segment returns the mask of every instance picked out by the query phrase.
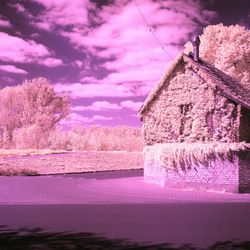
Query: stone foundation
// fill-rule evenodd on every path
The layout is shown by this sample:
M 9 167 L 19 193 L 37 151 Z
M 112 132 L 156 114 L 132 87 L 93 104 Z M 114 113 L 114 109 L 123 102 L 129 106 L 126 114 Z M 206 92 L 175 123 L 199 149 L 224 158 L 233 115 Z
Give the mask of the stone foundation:
M 209 145 L 207 144 L 176 144 L 155 144 L 155 145 L 145 147 L 143 152 L 144 160 L 144 177 L 145 181 L 157 184 L 164 187 L 188 189 L 209 190 L 225 192 L 242 193 L 250 193 L 250 149 L 246 147 L 241 147 L 240 144 L 213 144 Z
M 192 165 L 186 168 L 176 170 L 167 168 L 167 166 L 162 166 L 156 161 L 152 160 L 144 162 L 144 177 L 145 181 L 157 184 L 165 187 L 186 189 L 207 190 L 238 193 L 236 192 L 245 193 L 250 193 L 250 151 L 235 153 L 230 161 L 221 159 L 212 160 L 207 164 Z
M 187 189 L 210 190 L 230 192 L 238 192 L 238 182 L 239 178 L 238 173 L 238 164 L 235 162 L 231 163 L 227 162 L 226 164 L 219 160 L 211 163 L 210 166 L 205 166 L 201 165 L 197 166 L 192 166 L 192 168 L 188 170 L 169 170 L 158 166 L 156 162 L 151 162 L 151 164 L 145 164 L 144 169 L 144 177 L 145 181 L 154 183 L 160 185 L 164 187 L 179 188 Z

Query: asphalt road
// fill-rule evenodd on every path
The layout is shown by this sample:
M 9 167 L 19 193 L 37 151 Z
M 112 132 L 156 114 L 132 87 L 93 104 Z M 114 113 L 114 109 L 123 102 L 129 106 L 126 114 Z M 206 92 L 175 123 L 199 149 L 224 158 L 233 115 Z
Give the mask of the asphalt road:
M 144 182 L 141 169 L 132 171 L 118 171 L 98 173 L 78 174 L 43 176 L 14 176 L 10 177 L 0 176 L 0 204 L 119 204 L 164 203 L 177 202 L 181 203 L 200 202 L 250 202 L 250 194 L 236 194 L 213 192 L 205 192 L 199 191 L 171 189 L 163 188 L 157 185 Z
M 225 247 L 219 249 L 238 249 L 240 243 L 242 249 L 250 249 L 250 232 L 250 194 L 235 194 L 176 190 L 164 188 L 143 182 L 142 171 L 118 171 L 120 172 L 57 176 L 21 177 L 0 177 L 0 225 L 4 226 L 0 231 L 0 249 L 35 249 L 39 242 L 39 249 L 48 249 L 52 245 L 58 249 L 140 249 L 171 249 L 167 244 L 171 244 L 172 249 L 188 249 L 184 244 L 190 244 L 199 248 L 207 248 L 219 242 Z M 77 244 L 78 248 L 71 248 Z

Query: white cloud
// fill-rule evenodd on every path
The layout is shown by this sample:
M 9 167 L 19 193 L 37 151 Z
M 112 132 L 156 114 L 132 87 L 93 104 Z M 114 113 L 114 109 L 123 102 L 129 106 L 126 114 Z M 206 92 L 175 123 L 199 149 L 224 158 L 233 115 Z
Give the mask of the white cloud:
M 65 119 L 60 121 L 60 124 L 64 126 L 64 125 L 69 126 L 77 125 L 88 124 L 88 125 L 93 124 L 97 124 L 96 120 L 97 121 L 105 121 L 112 120 L 115 118 L 106 116 L 98 115 L 94 115 L 91 117 L 86 117 L 77 113 L 74 113 L 74 112 L 70 114 L 69 118 Z
M 99 16 L 102 21 L 102 25 L 93 29 L 87 34 L 85 28 L 83 31 L 80 26 L 72 31 L 62 33 L 69 38 L 71 42 L 78 46 L 87 46 L 90 48 L 94 49 L 94 46 L 100 46 L 107 49 L 102 52 L 108 54 L 107 50 L 111 50 L 114 55 L 122 53 L 123 54 L 130 52 L 132 46 L 135 52 L 138 47 L 142 49 L 147 48 L 158 47 L 158 45 L 144 21 L 139 11 L 133 1 L 126 3 L 126 1 L 116 1 L 116 2 L 101 9 Z M 137 1 L 143 14 L 158 37 L 161 36 L 161 40 L 163 44 L 168 44 L 172 42 L 177 42 L 188 37 L 189 32 L 195 30 L 198 24 L 193 20 L 196 19 L 202 23 L 206 23 L 215 16 L 213 12 L 202 11 L 201 3 L 193 0 L 181 0 L 177 2 L 172 0 L 165 2 L 161 1 L 157 2 L 150 0 L 140 0 L 142 1 Z M 178 4 L 179 8 L 175 8 Z M 118 3 L 123 2 L 123 4 Z
M 47 57 L 49 58 L 45 58 L 42 62 L 43 65 L 50 67 L 56 67 L 62 65 L 63 65 L 63 63 L 61 59 L 51 58 L 53 57 Z
M 38 28 L 43 30 L 50 31 L 52 30 L 52 24 L 46 21 L 36 21 L 38 22 L 33 21 L 32 24 Z
M 0 19 L 0 27 L 4 27 L 9 28 L 12 26 L 10 22 L 8 20 L 4 20 Z M 1 18 L 1 17 L 0 16 L 0 18 Z
M 19 4 L 21 3 L 16 3 L 15 5 L 18 12 L 22 12 L 21 13 L 26 11 L 26 10 L 23 5 Z
M 25 8 L 22 4 L 18 3 L 14 3 L 12 4 L 8 4 L 9 6 L 13 8 L 19 13 L 28 18 L 32 20 L 33 19 L 36 17 L 34 16 L 30 13 L 28 9 Z
M 71 65 L 81 68 L 81 74 L 86 75 L 79 80 L 83 83 L 61 84 L 54 85 L 58 92 L 68 91 L 72 98 L 95 97 L 126 97 L 147 95 L 152 86 L 161 78 L 169 63 L 181 49 L 176 44 L 188 39 L 190 32 L 196 31 L 198 25 L 206 24 L 215 16 L 214 12 L 205 10 L 201 1 L 191 0 L 171 0 L 165 1 L 143 0 L 137 0 L 138 5 L 151 27 L 150 32 L 134 1 L 116 0 L 110 4 L 98 9 L 91 0 L 29 0 L 39 4 L 45 8 L 35 16 L 31 16 L 21 4 L 17 4 L 18 11 L 27 14 L 31 24 L 38 28 L 51 32 L 55 30 L 60 34 L 68 39 L 74 47 L 103 59 L 99 66 L 103 67 L 110 73 L 103 79 L 96 78 L 87 73 L 93 69 L 85 61 L 75 60 Z M 13 50 L 7 51 L 7 46 L 0 45 L 0 60 L 12 62 L 30 62 L 39 63 L 49 67 L 55 67 L 63 64 L 62 59 L 54 58 L 52 52 L 42 45 L 30 40 L 15 40 L 13 35 L 10 39 Z M 89 10 L 95 8 L 96 17 L 92 17 L 99 25 L 91 26 L 89 22 Z M 125 103 L 126 108 L 135 109 L 132 103 Z M 154 34 L 164 47 L 164 51 L 155 39 Z M 89 106 L 82 109 L 98 107 Z
M 125 100 L 127 101 L 123 101 L 120 103 L 121 107 L 133 110 L 134 111 L 138 111 L 139 109 L 143 104 L 143 102 L 136 102 L 129 100 Z
M 134 95 L 146 95 L 154 83 L 160 79 L 168 64 L 181 50 L 177 44 L 188 39 L 191 32 L 195 32 L 198 26 L 207 24 L 211 19 L 215 17 L 215 12 L 205 10 L 201 2 L 193 0 L 184 0 L 176 1 L 172 0 L 166 1 L 138 0 L 137 3 L 151 27 L 151 33 L 133 1 L 116 1 L 111 5 L 107 5 L 100 10 L 97 17 L 102 21 L 100 26 L 87 30 L 78 26 L 70 31 L 63 31 L 61 34 L 69 39 L 70 42 L 80 49 L 85 48 L 96 56 L 105 59 L 102 66 L 112 72 L 102 80 L 84 77 L 80 81 L 88 83 L 97 83 L 117 85 L 125 87 Z M 159 45 L 158 40 L 164 46 L 165 50 Z M 155 40 L 154 35 L 157 37 L 158 41 Z M 101 51 L 96 47 L 102 47 Z
M 1 39 L 0 48 L 0 60 L 7 62 L 30 63 L 34 63 L 43 65 L 51 67 L 55 67 L 63 64 L 63 62 L 59 59 L 52 57 L 52 54 L 47 47 L 32 40 L 25 40 L 19 37 L 9 35 L 3 32 L 0 32 L 0 41 Z
M 112 103 L 105 101 L 96 101 L 91 104 L 92 105 L 86 106 L 76 106 L 71 109 L 74 111 L 83 111 L 87 110 L 100 111 L 117 110 L 120 110 L 121 108 L 118 104 L 114 103 Z
M 27 74 L 28 72 L 13 65 L 1 65 L 0 68 L 0 70 L 11 73 L 20 74 Z
M 87 123 L 88 124 L 93 122 L 93 119 L 88 117 L 86 117 L 77 113 L 73 113 L 75 112 L 71 113 L 69 117 L 68 118 L 61 121 L 60 124 L 63 125 L 72 125 L 83 124 Z
M 80 69 L 83 65 L 83 62 L 79 60 L 76 60 L 75 63 Z
M 44 12 L 37 14 L 39 15 L 35 18 L 39 21 L 35 21 L 33 24 L 40 28 L 45 29 L 53 29 L 57 24 L 63 27 L 70 26 L 78 26 L 82 28 L 86 26 L 88 22 L 88 9 L 94 6 L 89 0 L 71 0 L 73 1 L 65 0 L 31 0 L 34 2 L 38 3 L 43 6 L 46 10 Z
M 86 83 L 99 83 L 103 81 L 99 80 L 92 76 L 84 76 L 86 77 L 82 77 L 80 80 L 81 82 Z
M 97 121 L 95 120 L 103 120 L 101 121 L 109 120 L 113 120 L 114 118 L 113 117 L 109 117 L 100 115 L 93 115 L 92 119 L 93 117 L 93 120 Z
M 86 106 L 75 106 L 71 109 L 76 112 L 89 110 L 94 111 L 105 111 L 116 110 L 120 110 L 123 108 L 129 109 L 133 111 L 138 111 L 139 109 L 143 104 L 143 102 L 135 102 L 130 100 L 127 100 L 120 102 L 120 104 L 112 103 L 105 101 L 96 101 L 91 104 L 92 105 Z
M 83 84 L 79 83 L 65 84 L 57 83 L 59 84 L 55 84 L 55 90 L 60 93 L 61 92 L 66 92 L 70 94 L 71 98 L 75 98 L 94 97 L 115 97 L 113 96 L 120 97 L 124 97 L 133 96 L 134 94 L 129 87 L 124 86 L 120 85 L 104 84 L 106 83 L 100 84 Z

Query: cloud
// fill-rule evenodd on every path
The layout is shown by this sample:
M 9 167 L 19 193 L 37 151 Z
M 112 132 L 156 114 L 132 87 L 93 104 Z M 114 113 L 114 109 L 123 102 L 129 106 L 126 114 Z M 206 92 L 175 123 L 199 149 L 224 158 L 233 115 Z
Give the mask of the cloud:
M 54 88 L 56 92 L 60 93 L 64 92 L 68 93 L 71 97 L 72 98 L 96 97 L 127 97 L 136 95 L 131 91 L 131 89 L 130 88 L 125 86 L 120 85 L 104 84 L 106 83 L 98 84 L 83 84 L 79 83 L 65 84 L 57 83 Z
M 50 67 L 56 67 L 62 65 L 63 65 L 63 61 L 60 59 L 53 58 L 51 57 L 47 57 L 49 58 L 45 58 L 42 62 L 43 65 Z
M 124 108 L 129 109 L 133 111 L 138 111 L 141 106 L 142 106 L 143 102 L 135 102 L 130 100 L 126 100 L 119 103 L 120 104 L 115 103 L 111 103 L 107 101 L 96 101 L 91 104 L 92 105 L 86 106 L 74 106 L 72 109 L 72 111 L 76 112 L 87 111 L 85 110 L 97 111 L 101 111 L 105 112 L 106 111 L 117 110 L 121 110 Z M 96 116 L 95 117 L 96 119 Z
M 61 125 L 74 125 L 86 123 L 92 123 L 93 121 L 93 119 L 89 117 L 86 117 L 77 113 L 73 113 L 75 112 L 71 113 L 69 117 L 66 119 L 64 119 L 61 121 L 60 122 Z
M 48 22 L 48 17 L 45 15 L 40 13 L 45 13 L 42 11 L 38 11 L 34 16 L 30 11 L 29 13 L 29 9 L 26 9 L 22 4 L 18 3 L 14 4 L 9 4 L 10 7 L 14 8 L 17 12 L 21 14 L 27 19 L 29 19 L 29 24 L 39 29 L 40 29 L 51 32 L 53 24 L 49 21 Z M 33 2 L 37 2 L 35 1 L 33 0 Z
M 150 0 L 138 1 L 139 10 L 133 1 L 118 1 L 101 9 L 99 16 L 103 23 L 98 27 L 93 29 L 86 35 L 86 31 L 79 28 L 68 32 L 62 33 L 69 38 L 72 43 L 79 46 L 88 46 L 93 48 L 96 46 L 104 47 L 112 53 L 116 52 L 127 52 L 127 45 L 129 49 L 135 46 L 135 49 L 141 46 L 141 49 L 146 48 L 158 47 L 157 40 L 156 42 L 139 11 L 141 11 L 157 36 L 165 39 L 160 41 L 164 44 L 168 44 L 172 42 L 177 42 L 188 37 L 189 32 L 197 28 L 197 24 L 196 20 L 204 24 L 214 16 L 213 12 L 202 11 L 201 2 L 189 0 L 187 1 L 182 0 L 177 2 L 172 0 L 165 2 L 161 1 L 157 2 Z M 120 2 L 124 2 L 124 4 L 117 4 Z
M 95 101 L 89 106 L 76 106 L 71 109 L 74 111 L 83 111 L 88 110 L 97 111 L 101 111 L 116 110 L 120 110 L 121 108 L 118 104 L 114 103 L 112 103 L 105 101 Z
M 17 66 L 11 65 L 1 65 L 0 68 L 0 70 L 11 73 L 20 74 L 28 74 L 28 72 L 22 69 L 15 67 Z
M 75 63 L 80 69 L 83 65 L 83 62 L 79 60 L 76 60 Z
M 18 3 L 14 3 L 12 4 L 10 3 L 7 5 L 15 9 L 15 11 L 27 18 L 29 19 L 33 19 L 36 17 L 30 13 L 28 9 L 25 8 L 22 4 Z
M 17 4 L 16 9 L 30 19 L 30 24 L 37 28 L 64 36 L 78 50 L 92 56 L 82 63 L 79 59 L 74 61 L 70 65 L 81 69 L 81 78 L 79 83 L 58 84 L 54 85 L 58 92 L 69 92 L 72 98 L 97 97 L 120 97 L 145 96 L 161 77 L 170 62 L 181 50 L 182 44 L 189 38 L 190 34 L 194 32 L 215 17 L 215 13 L 204 9 L 203 1 L 189 0 L 170 0 L 166 1 L 142 0 L 133 1 L 123 0 L 116 0 L 97 8 L 93 0 L 31 0 L 29 1 L 41 5 L 34 17 L 23 5 Z M 54 57 L 52 52 L 46 47 L 31 40 L 26 40 L 5 34 L 5 38 L 0 32 L 0 39 L 9 40 L 11 44 L 8 48 L 0 43 L 0 60 L 11 62 L 36 63 L 42 64 L 48 67 L 56 67 L 63 64 L 62 60 Z M 133 109 L 133 104 L 127 102 L 127 107 Z M 93 61 L 96 68 L 93 71 Z M 92 105 L 87 108 L 97 108 Z M 101 72 L 97 77 L 96 72 Z M 89 60 L 89 65 L 85 62 Z
M 24 6 L 19 3 L 17 3 L 11 7 L 15 7 L 18 12 L 23 13 L 27 11 Z
M 0 27 L 9 28 L 12 26 L 10 22 L 7 20 L 0 19 Z M 1 15 L 0 17 L 1 19 Z
M 104 59 L 101 66 L 111 72 L 103 79 L 91 79 L 89 81 L 122 86 L 125 86 L 128 90 L 136 95 L 140 95 L 145 94 L 162 75 L 168 65 L 182 49 L 180 46 L 189 38 L 190 34 L 206 24 L 215 17 L 215 12 L 205 10 L 201 2 L 192 0 L 183 0 L 177 1 L 171 0 L 167 1 L 137 0 L 138 6 L 135 5 L 134 1 L 116 1 L 112 4 L 104 6 L 97 14 L 100 25 L 91 29 L 83 29 L 79 26 L 71 30 L 61 32 L 62 35 L 68 38 L 70 42 L 80 49 L 84 48 L 91 52 L 94 56 Z M 80 80 L 88 82 L 85 77 Z M 135 87 L 137 92 L 132 92 Z M 140 11 L 144 14 L 142 18 Z
M 86 26 L 88 22 L 88 10 L 94 6 L 89 0 L 75 0 L 71 1 L 67 0 L 55 0 L 57 1 L 49 0 L 30 0 L 37 3 L 44 7 L 44 11 L 39 13 L 32 24 L 42 29 L 49 30 L 57 27 L 55 26 L 68 27 L 78 27 L 78 26 L 82 28 Z
M 143 104 L 143 102 L 136 102 L 129 100 L 125 100 L 127 101 L 123 101 L 120 103 L 121 107 L 133 110 L 134 111 L 138 111 L 139 109 Z
M 98 115 L 93 115 L 92 119 L 96 121 L 96 120 L 100 120 L 104 121 L 107 120 L 112 120 L 115 118 L 106 116 Z
M 86 83 L 100 83 L 101 81 L 102 80 L 98 80 L 96 77 L 92 76 L 85 76 L 84 78 L 83 76 L 80 80 L 81 82 Z
M 51 53 L 47 47 L 32 40 L 25 40 L 21 38 L 16 36 L 12 36 L 3 32 L 0 32 L 0 41 L 1 39 L 0 48 L 0 60 L 7 62 L 30 63 L 34 63 L 44 65 L 50 67 L 55 67 L 63 64 L 62 60 L 55 58 L 53 58 Z
M 34 24 L 32 25 L 40 29 L 47 31 L 52 31 L 52 24 L 50 22 L 44 21 L 34 21 L 30 24 Z
M 123 65 L 117 65 L 117 68 L 118 72 L 110 73 L 105 79 L 106 82 L 115 84 L 124 83 L 146 82 L 151 81 L 155 82 L 159 78 L 157 77 L 161 76 L 164 71 L 163 69 L 165 69 L 168 64 L 166 61 L 162 61 L 157 59 L 155 61 L 149 62 L 143 65 L 143 61 L 136 63 L 130 63 L 134 66 L 126 66 L 126 65 L 125 61 Z M 108 63 L 103 65 L 107 65 L 107 68 L 114 68 L 115 66 L 115 62 L 111 63 Z M 122 62 L 125 59 L 121 59 Z
M 112 120 L 115 118 L 106 116 L 98 115 L 94 115 L 91 117 L 86 117 L 77 113 L 74 113 L 74 112 L 70 114 L 69 118 L 61 120 L 60 123 L 60 125 L 67 126 L 79 125 L 86 124 L 90 125 L 91 124 L 97 124 L 97 121 L 107 121 Z

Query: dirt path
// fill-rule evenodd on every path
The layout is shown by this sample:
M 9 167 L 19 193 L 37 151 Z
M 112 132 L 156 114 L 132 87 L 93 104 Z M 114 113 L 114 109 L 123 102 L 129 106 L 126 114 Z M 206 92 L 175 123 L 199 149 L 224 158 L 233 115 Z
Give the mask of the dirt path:
M 0 169 L 5 171 L 10 170 L 17 171 L 25 169 L 29 171 L 34 171 L 39 174 L 52 174 L 61 173 L 84 172 L 92 172 L 99 171 L 118 170 L 139 169 L 143 168 L 143 161 L 141 152 L 123 152 L 115 151 L 111 152 L 107 151 L 100 152 L 92 151 L 84 151 L 82 152 L 70 152 L 61 154 L 43 155 L 19 156 L 1 157 L 0 162 Z

